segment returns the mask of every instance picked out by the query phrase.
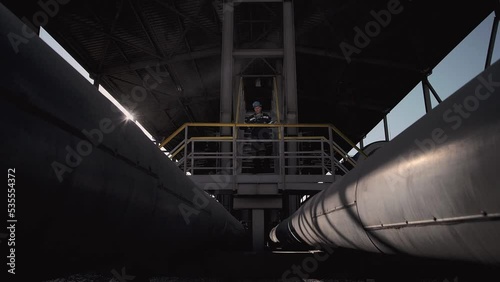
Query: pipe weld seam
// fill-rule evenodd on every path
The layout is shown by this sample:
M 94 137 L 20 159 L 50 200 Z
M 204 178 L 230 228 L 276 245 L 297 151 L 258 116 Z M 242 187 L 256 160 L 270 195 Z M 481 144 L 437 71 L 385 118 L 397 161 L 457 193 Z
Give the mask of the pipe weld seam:
M 363 228 L 366 230 L 374 230 L 393 229 L 397 229 L 407 227 L 421 226 L 430 225 L 453 224 L 480 221 L 491 221 L 500 220 L 500 213 L 496 213 L 492 214 L 484 214 L 464 216 L 445 218 L 439 219 L 435 218 L 427 220 L 411 221 L 407 221 L 398 223 L 394 223 L 375 225 L 364 226 Z
M 334 209 L 325 211 L 325 212 L 315 215 L 313 216 L 316 218 L 326 215 L 330 213 L 344 209 L 345 209 L 352 206 L 356 204 L 356 201 L 349 203 L 345 205 L 335 207 Z

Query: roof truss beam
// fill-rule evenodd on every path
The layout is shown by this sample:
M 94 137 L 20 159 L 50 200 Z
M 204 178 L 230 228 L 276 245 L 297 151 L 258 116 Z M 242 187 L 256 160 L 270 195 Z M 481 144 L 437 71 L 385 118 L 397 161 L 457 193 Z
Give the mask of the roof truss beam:
M 194 51 L 187 53 L 172 56 L 170 59 L 157 59 L 131 62 L 131 63 L 118 66 L 111 67 L 102 71 L 101 74 L 108 75 L 138 70 L 153 66 L 169 64 L 186 61 L 197 59 L 209 58 L 210 57 L 220 56 L 221 52 L 220 48 L 213 48 L 200 51 Z

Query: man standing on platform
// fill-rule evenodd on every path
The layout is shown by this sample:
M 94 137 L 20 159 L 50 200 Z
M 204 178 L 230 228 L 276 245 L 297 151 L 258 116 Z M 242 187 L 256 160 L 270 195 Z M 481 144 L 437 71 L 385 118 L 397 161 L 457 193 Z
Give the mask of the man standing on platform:
M 273 144 L 269 142 L 252 142 L 252 151 L 255 157 L 253 161 L 254 167 L 254 173 L 269 172 L 271 168 L 270 167 L 270 158 L 258 158 L 263 157 L 270 156 L 271 149 Z M 262 105 L 259 101 L 255 101 L 252 105 L 254 110 L 253 114 L 245 118 L 245 123 L 262 124 L 269 124 L 273 123 L 271 117 L 266 113 L 262 113 Z M 264 127 L 250 127 L 249 129 L 251 133 L 251 139 L 271 139 L 271 132 L 270 128 Z

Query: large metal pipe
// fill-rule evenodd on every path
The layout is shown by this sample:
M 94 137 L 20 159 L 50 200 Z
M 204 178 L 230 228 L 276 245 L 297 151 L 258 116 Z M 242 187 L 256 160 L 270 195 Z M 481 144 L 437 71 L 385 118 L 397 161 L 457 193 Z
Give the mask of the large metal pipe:
M 2 58 L 0 66 L 2 149 L 1 160 L 6 173 L 8 167 L 15 176 L 15 212 L 8 223 L 16 226 L 17 250 L 17 272 L 26 275 L 42 275 L 44 269 L 52 274 L 64 273 L 68 267 L 88 269 L 88 265 L 113 263 L 119 268 L 122 261 L 147 267 L 151 261 L 169 259 L 179 253 L 226 247 L 237 241 L 244 231 L 243 226 L 216 201 L 199 188 L 143 134 L 135 124 L 129 120 L 85 79 L 37 36 L 31 37 L 20 20 L 0 4 L 0 53 Z M 147 93 L 138 87 L 133 92 L 124 94 L 130 102 L 139 105 Z M 30 280 L 41 277 L 29 276 Z
M 295 213 L 273 229 L 270 234 L 272 241 L 284 244 L 306 244 L 312 246 L 331 246 L 390 254 L 401 253 L 419 257 L 444 259 L 454 261 L 466 261 L 496 265 L 500 263 L 500 176 L 498 168 L 500 164 L 500 63 L 497 62 L 472 80 L 430 112 L 412 125 L 332 186 L 314 196 Z

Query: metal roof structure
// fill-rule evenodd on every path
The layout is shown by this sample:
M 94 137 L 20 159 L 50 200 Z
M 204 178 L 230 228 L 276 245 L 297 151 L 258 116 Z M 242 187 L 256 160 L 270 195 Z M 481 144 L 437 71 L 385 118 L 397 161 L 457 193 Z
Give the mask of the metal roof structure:
M 41 25 L 107 90 L 124 105 L 157 140 L 162 140 L 186 122 L 218 122 L 220 117 L 221 52 L 223 0 L 183 1 L 179 0 L 53 1 L 44 6 L 33 0 L 29 3 L 7 0 L 4 4 L 26 22 L 35 27 Z M 356 143 L 373 128 L 463 39 L 494 10 L 495 1 L 443 1 L 379 0 L 375 1 L 341 0 L 336 1 L 318 0 L 311 1 L 295 0 L 298 110 L 300 123 L 332 123 Z M 240 50 L 247 71 L 261 74 L 272 70 L 272 58 L 267 60 L 251 57 L 245 58 L 244 50 L 251 48 L 267 48 L 277 50 L 282 47 L 282 11 L 277 1 L 249 1 L 254 3 L 239 3 L 248 1 L 235 1 L 235 50 Z M 143 95 L 139 103 L 127 102 L 124 98 L 133 95 Z M 147 93 L 133 93 L 146 84 Z M 257 92 L 248 97 L 260 97 Z

